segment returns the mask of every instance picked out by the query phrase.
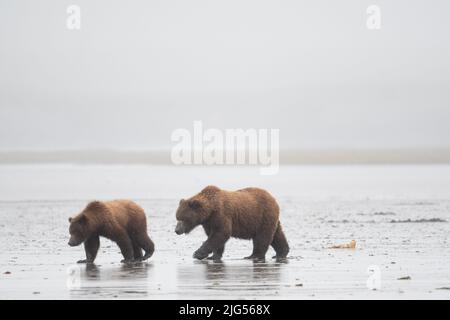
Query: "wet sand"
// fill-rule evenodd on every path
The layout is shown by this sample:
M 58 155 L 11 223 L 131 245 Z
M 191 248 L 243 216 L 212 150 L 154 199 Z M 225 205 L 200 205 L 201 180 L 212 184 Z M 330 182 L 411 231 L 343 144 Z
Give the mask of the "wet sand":
M 188 173 L 165 168 L 111 167 L 0 166 L 0 190 L 3 197 L 0 201 L 0 299 L 216 299 L 220 298 L 243 299 L 418 299 L 450 299 L 450 293 L 450 226 L 449 167 L 339 167 L 287 168 L 276 177 L 264 178 L 252 173 L 239 175 L 249 185 L 262 185 L 276 194 L 282 210 L 281 220 L 291 247 L 289 258 L 285 264 L 271 260 L 272 249 L 268 252 L 266 263 L 255 263 L 242 259 L 252 251 L 250 241 L 233 239 L 228 242 L 222 263 L 192 260 L 191 255 L 206 237 L 199 227 L 188 236 L 176 236 L 174 214 L 180 197 L 194 194 L 206 180 L 231 187 L 229 172 L 203 171 Z M 74 248 L 68 246 L 68 217 L 80 211 L 89 200 L 95 198 L 117 198 L 117 193 L 132 198 L 145 209 L 149 222 L 149 232 L 156 245 L 156 252 L 148 262 L 127 266 L 120 264 L 122 258 L 116 245 L 103 238 L 95 266 L 78 265 L 74 262 L 85 256 L 82 246 Z M 381 286 L 375 291 L 367 287 L 369 266 L 377 266 L 380 271 Z M 348 242 L 353 239 L 357 242 L 356 249 L 327 249 L 333 245 Z M 180 175 L 191 182 L 169 187 Z M 134 177 L 139 174 L 145 177 L 145 185 Z M 156 177 L 166 175 L 170 175 L 166 182 Z M 408 276 L 410 280 L 398 280 Z

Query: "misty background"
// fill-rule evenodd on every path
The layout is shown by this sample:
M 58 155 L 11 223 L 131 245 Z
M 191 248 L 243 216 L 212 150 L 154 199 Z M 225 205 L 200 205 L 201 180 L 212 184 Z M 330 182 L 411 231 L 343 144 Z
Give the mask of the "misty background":
M 320 161 L 318 154 L 326 156 L 352 150 L 347 160 L 353 160 L 363 153 L 366 158 L 413 159 L 420 161 L 450 161 L 450 44 L 450 2 L 445 0 L 427 1 L 374 1 L 346 0 L 342 1 L 246 0 L 209 1 L 205 0 L 127 1 L 50 1 L 0 0 L 0 151 L 5 161 L 17 159 L 18 150 L 26 158 L 30 151 L 82 151 L 91 156 L 102 158 L 99 150 L 122 151 L 142 151 L 169 150 L 174 144 L 170 139 L 172 131 L 178 128 L 192 129 L 194 120 L 201 120 L 205 128 L 280 128 L 280 147 L 294 157 L 300 150 L 317 150 L 310 154 L 311 162 Z M 81 30 L 70 30 L 66 28 L 67 7 L 73 4 L 81 7 Z M 381 8 L 381 30 L 368 30 L 366 8 L 374 3 Z

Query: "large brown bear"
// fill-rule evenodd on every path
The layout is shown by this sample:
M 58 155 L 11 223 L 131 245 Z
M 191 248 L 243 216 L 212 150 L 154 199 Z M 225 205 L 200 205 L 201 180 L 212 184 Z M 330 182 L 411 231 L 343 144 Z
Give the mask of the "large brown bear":
M 147 228 L 146 217 L 143 209 L 134 202 L 127 200 L 115 200 L 106 202 L 95 201 L 88 204 L 82 212 L 73 218 L 69 218 L 70 226 L 69 230 L 70 234 L 70 239 L 68 243 L 71 246 L 77 246 L 84 242 L 86 255 L 86 259 L 78 261 L 78 263 L 93 263 L 96 257 L 99 246 L 99 235 L 116 242 L 119 247 L 124 258 L 123 262 L 128 263 L 134 261 L 145 260 L 152 256 L 154 249 L 154 245 L 147 233 Z M 141 249 L 145 250 L 144 256 Z
M 277 254 L 274 258 L 285 259 L 289 251 L 288 244 L 279 221 L 279 207 L 276 201 L 267 191 L 257 188 L 248 188 L 236 191 L 226 191 L 214 186 L 208 186 L 196 195 L 186 200 L 181 199 L 176 215 L 178 221 L 175 231 L 178 234 L 188 233 L 198 225 L 202 225 L 208 238 L 194 254 L 193 257 L 201 260 L 213 253 L 209 259 L 220 260 L 224 251 L 225 244 L 230 237 L 253 240 L 253 253 L 247 259 L 263 260 L 270 244 Z

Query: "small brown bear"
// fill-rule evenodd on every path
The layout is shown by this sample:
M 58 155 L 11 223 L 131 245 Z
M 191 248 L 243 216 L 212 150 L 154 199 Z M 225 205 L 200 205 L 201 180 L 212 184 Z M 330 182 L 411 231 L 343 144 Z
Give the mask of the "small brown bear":
M 127 263 L 135 261 L 145 260 L 152 256 L 154 249 L 154 244 L 147 234 L 147 226 L 145 213 L 143 209 L 134 202 L 127 200 L 116 200 L 104 202 L 96 201 L 90 202 L 81 213 L 74 217 L 69 219 L 70 225 L 69 229 L 70 237 L 68 244 L 71 246 L 77 246 L 84 242 L 86 255 L 86 259 L 78 261 L 78 263 L 93 263 L 95 259 L 100 245 L 99 236 L 102 236 L 116 242 L 119 247 L 124 258 L 123 262 Z M 144 256 L 141 249 L 145 251 Z
M 176 213 L 177 223 L 175 231 L 178 234 L 188 233 L 198 225 L 202 225 L 208 238 L 194 254 L 193 257 L 200 260 L 208 257 L 211 252 L 213 255 L 207 259 L 221 260 L 224 250 L 225 244 L 230 237 L 253 240 L 253 253 L 245 259 L 264 260 L 269 244 L 275 249 L 277 260 L 284 260 L 290 250 L 279 220 L 279 207 L 276 201 L 267 191 L 257 188 L 247 188 L 236 191 L 226 191 L 214 186 L 207 186 L 198 194 L 186 200 L 182 199 Z

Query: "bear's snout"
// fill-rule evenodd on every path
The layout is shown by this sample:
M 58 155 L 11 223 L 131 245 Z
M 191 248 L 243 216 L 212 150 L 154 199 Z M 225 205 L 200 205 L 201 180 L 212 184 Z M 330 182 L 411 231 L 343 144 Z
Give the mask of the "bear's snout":
M 74 237 L 71 237 L 68 242 L 68 245 L 71 246 L 78 246 L 78 245 L 82 243 L 76 240 L 72 238 Z
M 183 224 L 181 221 L 178 221 L 178 222 L 175 229 L 175 233 L 178 235 L 180 235 L 184 233 L 184 229 Z

